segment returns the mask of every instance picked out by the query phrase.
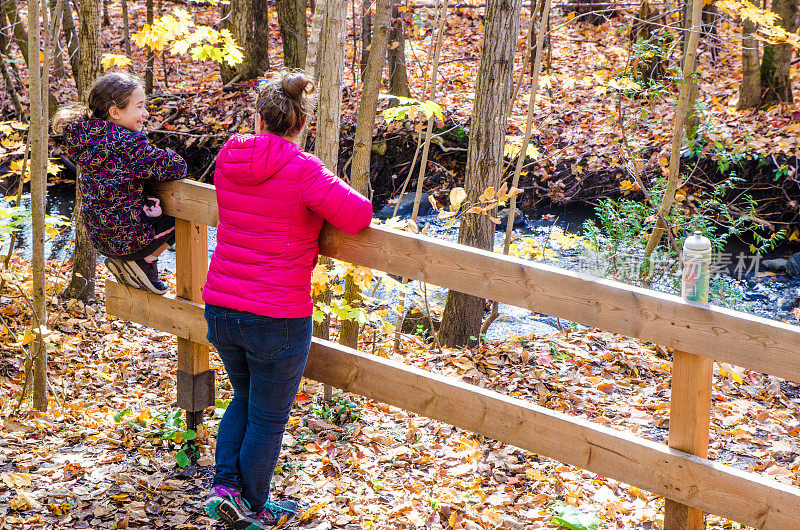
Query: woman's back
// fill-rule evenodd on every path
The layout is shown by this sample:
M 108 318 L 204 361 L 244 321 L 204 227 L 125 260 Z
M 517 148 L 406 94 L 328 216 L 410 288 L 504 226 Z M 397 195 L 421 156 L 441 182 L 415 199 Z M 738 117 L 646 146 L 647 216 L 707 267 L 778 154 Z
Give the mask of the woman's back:
M 318 158 L 303 151 L 294 143 L 273 134 L 235 135 L 225 145 L 218 156 L 214 181 L 217 191 L 219 222 L 217 233 L 217 246 L 211 261 L 204 296 L 206 303 L 266 316 L 294 318 L 311 315 L 313 308 L 310 292 L 310 276 L 318 255 L 317 241 L 324 219 L 345 232 L 354 233 L 369 225 L 372 215 L 371 204 L 327 169 Z

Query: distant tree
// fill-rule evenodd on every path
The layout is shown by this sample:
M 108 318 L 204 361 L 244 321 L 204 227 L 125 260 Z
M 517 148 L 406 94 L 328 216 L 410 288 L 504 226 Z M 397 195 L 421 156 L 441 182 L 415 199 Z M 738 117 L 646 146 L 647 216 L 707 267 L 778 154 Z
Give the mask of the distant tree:
M 61 21 L 57 21 L 59 22 L 56 26 L 59 34 L 54 35 L 54 39 L 52 43 L 53 50 L 53 74 L 57 77 L 65 77 L 66 75 L 65 66 L 63 61 L 60 35 Z M 49 0 L 50 14 L 50 20 L 55 22 L 55 17 L 62 15 L 56 12 L 56 8 L 63 9 L 69 9 L 69 0 L 62 0 L 59 4 L 59 0 Z
M 362 75 L 363 85 L 357 120 L 354 142 L 350 179 L 350 184 L 364 196 L 371 197 L 370 173 L 370 162 L 372 142 L 378 98 L 381 85 L 382 74 L 386 60 L 387 44 L 391 16 L 392 0 L 377 0 L 373 27 L 372 50 L 369 54 Z M 353 348 L 357 348 L 359 325 L 357 321 L 350 319 L 342 322 L 340 329 L 340 343 Z M 347 276 L 345 283 L 345 300 L 352 308 L 361 298 L 359 289 L 352 276 Z
M 0 9 L 2 9 L 4 15 L 9 22 L 14 41 L 17 45 L 22 53 L 24 59 L 28 64 L 28 36 L 25 27 L 14 0 L 0 0 Z
M 76 87 L 79 94 L 81 93 L 81 88 L 78 84 L 79 56 L 79 39 L 73 14 L 73 10 L 68 0 L 66 0 L 62 14 L 62 22 L 64 34 L 67 46 L 67 50 L 72 72 L 76 83 Z
M 759 65 L 759 44 L 754 35 L 757 27 L 756 23 L 748 19 L 744 19 L 742 27 L 742 40 L 741 44 L 742 56 L 742 81 L 739 90 L 739 99 L 736 106 L 737 110 L 756 108 L 760 106 L 761 102 L 761 73 Z
M 360 74 L 362 77 L 367 66 L 372 37 L 372 18 L 371 3 L 367 0 L 362 1 L 361 20 L 361 49 Z
M 405 24 L 403 15 L 397 7 L 402 0 L 396 0 L 392 12 L 392 25 L 389 40 L 389 57 L 388 61 L 389 79 L 389 93 L 396 96 L 405 97 L 411 97 L 406 67 L 405 46 Z
M 83 220 L 82 209 L 82 195 L 80 185 L 76 185 L 76 198 L 73 217 L 75 224 L 75 247 L 72 257 L 72 273 L 69 284 L 61 294 L 65 297 L 88 301 L 95 298 L 96 273 L 97 252 L 90 242 Z M 95 2 L 81 1 L 80 6 L 79 19 L 80 23 L 79 44 L 79 59 L 75 73 L 76 83 L 80 89 L 79 102 L 85 102 L 92 84 L 101 73 L 101 42 L 99 5 Z
M 507 120 L 511 103 L 510 99 L 513 88 L 513 68 L 520 22 L 521 0 L 487 0 L 483 41 L 476 83 L 476 97 L 473 109 L 466 168 L 465 185 L 468 201 L 475 203 L 488 186 L 499 187 L 502 172 Z M 481 328 L 485 303 L 483 299 L 450 290 L 446 301 L 439 336 L 441 343 L 448 345 L 465 345 L 478 335 Z M 457 242 L 489 250 L 493 248 L 495 227 L 486 215 L 465 213 L 462 217 Z
M 154 50 L 148 47 L 147 52 L 147 63 L 145 75 L 145 91 L 147 95 L 151 95 L 154 87 L 154 76 L 155 54 Z M 147 25 L 152 27 L 155 18 L 154 13 L 154 0 L 146 0 L 146 21 Z
M 276 0 L 276 5 L 284 55 L 284 67 L 305 69 L 307 50 L 307 0 Z
M 767 107 L 776 103 L 791 103 L 793 99 L 790 76 L 790 67 L 793 54 L 792 44 L 787 43 L 765 44 L 762 58 L 760 71 L 762 94 L 762 106 Z M 789 33 L 794 33 L 798 27 L 798 0 L 772 0 L 772 11 L 780 17 L 778 25 Z
M 253 0 L 253 60 L 256 65 L 260 75 L 268 70 L 270 66 L 269 61 L 269 4 L 269 0 Z
M 229 30 L 235 41 L 242 46 L 244 54 L 242 61 L 234 66 L 221 62 L 221 75 L 223 84 L 229 83 L 238 76 L 240 81 L 254 79 L 263 73 L 259 66 L 259 59 L 256 55 L 255 48 L 255 42 L 253 0 L 230 0 L 229 4 L 222 4 L 220 28 Z
M 128 4 L 127 0 L 122 0 L 123 31 L 123 37 L 125 53 L 128 58 L 132 58 L 132 54 L 130 32 L 130 24 L 129 17 Z

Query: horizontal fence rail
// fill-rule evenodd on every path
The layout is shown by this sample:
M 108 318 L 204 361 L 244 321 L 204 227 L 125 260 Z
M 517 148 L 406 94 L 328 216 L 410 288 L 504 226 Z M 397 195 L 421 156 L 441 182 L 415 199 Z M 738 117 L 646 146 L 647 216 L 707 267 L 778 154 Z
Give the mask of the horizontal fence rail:
M 795 381 L 800 381 L 800 327 L 718 307 L 688 302 L 679 297 L 580 274 L 550 266 L 419 235 L 378 227 L 370 227 L 355 235 L 347 235 L 326 224 L 320 238 L 320 251 L 323 255 L 459 291 L 636 338 Z M 163 202 L 167 214 L 210 226 L 218 223 L 216 199 L 213 186 L 184 181 L 162 185 Z
M 795 488 L 695 456 L 640 438 L 495 392 L 383 358 L 358 352 L 334 343 L 314 338 L 305 376 L 320 382 L 438 420 L 629 484 L 690 506 L 759 528 L 789 529 L 794 527 L 800 519 L 800 489 Z M 203 305 L 172 297 L 161 296 L 106 280 L 107 308 L 109 313 L 190 340 L 207 344 Z
M 452 379 L 314 338 L 305 375 L 310 378 L 466 429 L 636 486 L 676 502 L 758 528 L 793 529 L 800 520 L 800 489 L 789 486 L 622 432 Z M 438 240 L 372 226 L 356 235 L 346 235 L 326 225 L 320 237 L 320 252 L 331 257 L 559 317 L 793 380 L 800 380 L 800 328 L 728 310 L 686 302 L 680 298 Z M 108 280 L 106 286 L 108 313 L 150 326 L 196 344 L 207 345 L 202 304 L 181 298 L 159 296 Z M 184 180 L 158 186 L 166 214 L 201 225 L 216 226 L 218 219 L 214 187 Z

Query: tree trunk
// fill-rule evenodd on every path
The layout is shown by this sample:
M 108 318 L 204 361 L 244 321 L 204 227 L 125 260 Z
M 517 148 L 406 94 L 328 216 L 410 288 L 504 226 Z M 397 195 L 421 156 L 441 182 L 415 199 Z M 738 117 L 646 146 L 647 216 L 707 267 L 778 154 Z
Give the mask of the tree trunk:
M 12 33 L 10 31 L 10 25 L 7 20 L 4 9 L 3 10 L 2 0 L 0 0 L 0 54 L 5 55 L 9 55 L 10 51 L 10 44 L 13 37 Z
M 699 95 L 699 89 L 697 83 L 690 83 L 690 92 L 688 98 L 689 103 L 685 111 L 684 125 L 685 129 L 685 134 L 687 138 L 694 138 L 699 122 L 699 118 L 696 113 L 695 103 Z M 694 26 L 694 8 L 692 0 L 687 0 L 684 5 L 684 15 L 683 26 L 685 30 L 683 34 L 688 36 L 691 32 L 698 31 L 697 39 L 699 46 L 699 41 L 702 37 L 702 5 L 699 20 L 700 26 Z M 688 48 L 690 39 L 683 38 L 683 45 L 682 64 L 688 59 Z M 695 62 L 696 60 L 696 50 L 695 52 Z
M 145 91 L 147 95 L 151 95 L 153 93 L 154 83 L 154 72 L 155 56 L 153 50 L 148 47 L 147 52 L 147 60 L 145 78 Z M 148 25 L 152 25 L 154 21 L 154 0 L 146 0 L 146 21 Z
M 350 178 L 351 185 L 358 191 L 367 197 L 371 197 L 370 174 L 370 159 L 375 118 L 383 70 L 386 60 L 388 35 L 390 27 L 392 0 L 377 0 L 372 42 L 373 46 L 362 76 L 363 85 L 355 133 Z
M 340 125 L 340 115 L 344 69 L 344 58 L 346 11 L 346 3 L 337 1 L 325 1 L 325 9 L 316 61 L 319 76 L 317 122 L 315 153 L 330 170 L 337 174 Z
M 330 170 L 337 174 L 340 125 L 341 93 L 344 73 L 344 55 L 347 3 L 334 0 L 319 0 L 316 17 L 322 16 L 316 55 L 312 64 L 307 67 L 316 65 L 318 76 L 318 92 L 317 131 L 315 142 L 315 153 Z
M 269 38 L 269 5 L 268 0 L 253 0 L 253 49 L 254 57 L 253 59 L 257 66 L 260 75 L 269 69 L 269 47 L 270 43 Z
M 693 0 L 692 31 L 687 42 L 685 59 L 683 67 L 681 87 L 677 105 L 675 122 L 673 133 L 667 183 L 659 210 L 656 224 L 645 248 L 645 255 L 649 256 L 655 250 L 667 228 L 664 223 L 672 208 L 680 170 L 680 151 L 684 130 L 684 121 L 689 107 L 693 106 L 692 93 L 692 86 L 695 82 L 695 69 L 697 45 L 699 40 L 702 0 Z
M 372 40 L 372 25 L 371 4 L 366 0 L 362 1 L 361 26 L 361 50 L 360 73 L 363 82 L 364 73 L 367 67 L 367 63 L 369 58 L 369 52 Z
M 78 101 L 85 102 L 88 97 L 89 90 L 92 84 L 101 72 L 101 38 L 99 5 L 95 2 L 81 1 L 80 5 L 79 18 L 80 27 L 79 36 L 79 50 L 78 54 L 80 58 L 76 75 L 78 84 L 81 88 Z
M 36 340 L 33 341 L 31 351 L 34 373 L 33 396 L 34 408 L 40 411 L 46 411 L 48 407 L 47 390 L 47 353 L 42 334 L 47 324 L 46 297 L 46 277 L 44 251 L 45 231 L 45 209 L 48 148 L 48 111 L 45 104 L 47 89 L 47 45 L 44 50 L 45 66 L 40 63 L 40 0 L 28 0 L 28 50 L 32 52 L 29 62 L 30 109 L 31 161 L 30 171 L 31 193 L 33 290 L 32 294 Z M 46 22 L 48 6 L 43 6 L 43 12 Z M 45 76 L 41 75 L 43 65 Z
M 284 66 L 288 68 L 305 69 L 307 50 L 307 0 L 276 0 L 276 5 L 278 12 L 278 18 L 284 55 Z
M 313 79 L 315 84 L 319 83 L 317 63 L 317 50 L 325 19 L 326 4 L 325 0 L 319 0 L 319 2 L 312 2 L 314 11 L 312 29 L 309 37 L 304 67 L 306 75 Z M 330 314 L 325 314 L 322 321 L 313 323 L 313 336 L 327 340 L 330 338 Z M 322 292 L 317 294 L 313 298 L 315 305 L 322 304 L 329 307 L 331 303 L 332 293 L 329 287 Z M 312 118 L 313 109 L 312 109 L 298 139 L 299 146 L 305 150 L 308 123 Z M 330 268 L 331 260 L 324 256 L 320 256 L 318 266 Z M 332 390 L 329 385 L 325 385 L 325 399 L 329 401 L 331 396 Z
M 753 35 L 757 28 L 757 24 L 748 19 L 744 19 L 742 29 L 742 69 L 743 77 L 739 92 L 739 99 L 735 109 L 740 110 L 749 109 L 759 107 L 761 102 L 761 82 L 759 64 L 759 46 L 758 42 Z
M 103 0 L 103 9 L 102 26 L 107 27 L 111 25 L 108 8 L 108 0 Z
M 392 13 L 392 26 L 389 38 L 389 58 L 388 62 L 389 72 L 389 93 L 396 96 L 403 97 L 411 97 L 407 74 L 405 52 L 405 26 L 402 13 L 398 10 L 398 4 L 403 0 L 396 0 Z
M 73 77 L 76 83 L 76 88 L 79 95 L 83 92 L 83 87 L 80 86 L 78 77 L 79 65 L 79 41 L 71 5 L 68 1 L 63 7 L 62 18 L 63 29 L 67 45 L 67 49 Z
M 221 27 L 230 31 L 234 39 L 243 49 L 243 60 L 233 68 L 224 63 L 220 65 L 223 84 L 229 84 L 236 76 L 241 81 L 256 79 L 262 72 L 259 67 L 258 60 L 255 55 L 253 0 L 231 0 L 227 6 L 223 3 Z
M 24 110 L 20 100 L 19 95 L 13 83 L 13 80 L 9 71 L 6 65 L 6 59 L 4 54 L 0 52 L 0 72 L 2 74 L 6 88 L 19 121 L 23 123 L 27 121 Z
M 65 66 L 63 60 L 63 53 L 61 45 L 60 30 L 54 35 L 54 39 L 52 43 L 53 49 L 53 75 L 60 78 L 66 77 Z M 58 4 L 58 0 L 49 0 L 50 12 L 50 19 L 53 20 L 55 16 L 60 16 L 60 14 L 56 13 L 56 8 Z M 68 4 L 64 6 L 62 1 L 62 9 L 69 9 L 68 0 L 63 0 Z M 58 24 L 59 29 L 62 24 Z
M 79 175 L 76 187 L 76 200 L 74 212 L 75 228 L 75 248 L 72 258 L 72 274 L 69 284 L 60 295 L 64 297 L 89 301 L 95 299 L 96 268 L 97 254 L 89 240 L 83 220 L 82 209 L 82 194 Z M 101 72 L 100 62 L 101 58 L 100 10 L 97 2 L 81 1 L 79 14 L 80 28 L 79 38 L 80 42 L 79 51 L 80 59 L 76 73 L 76 83 L 81 89 L 79 96 L 81 102 L 85 102 L 92 84 Z
M 790 76 L 790 67 L 793 51 L 791 44 L 765 44 L 761 65 L 761 71 L 762 107 L 766 108 L 777 103 L 791 103 L 793 99 Z M 797 29 L 798 21 L 798 5 L 797 0 L 772 0 L 772 11 L 780 16 L 779 26 L 791 33 Z
M 505 135 L 513 88 L 513 67 L 520 21 L 521 0 L 487 0 L 484 35 L 476 84 L 476 96 L 472 116 L 465 181 L 467 200 L 474 203 L 488 186 L 499 187 L 502 172 Z M 485 303 L 484 299 L 452 291 L 447 296 L 439 337 L 443 345 L 466 345 L 480 332 Z M 458 242 L 491 251 L 494 240 L 494 226 L 486 215 L 466 214 L 462 216 L 459 232 Z
M 128 58 L 132 58 L 131 42 L 130 35 L 130 25 L 128 8 L 128 4 L 127 0 L 122 0 L 123 29 L 123 36 L 125 53 Z
M 15 0 L 0 0 L 1 7 L 10 24 L 15 42 L 20 49 L 27 65 L 29 56 L 28 51 L 29 44 L 28 39 L 28 34 L 25 29 L 24 23 L 20 17 Z
M 391 14 L 392 0 L 377 0 L 372 42 L 374 46 L 368 56 L 368 61 L 362 73 L 363 85 L 355 133 L 350 179 L 351 185 L 364 196 L 371 197 L 370 173 L 370 162 L 373 132 L 378 99 L 384 65 L 386 61 L 387 45 Z M 357 347 L 359 324 L 353 320 L 347 320 L 341 323 L 340 334 L 340 343 L 353 348 Z M 358 287 L 350 276 L 347 276 L 345 288 L 345 298 L 350 306 L 360 303 L 361 297 Z

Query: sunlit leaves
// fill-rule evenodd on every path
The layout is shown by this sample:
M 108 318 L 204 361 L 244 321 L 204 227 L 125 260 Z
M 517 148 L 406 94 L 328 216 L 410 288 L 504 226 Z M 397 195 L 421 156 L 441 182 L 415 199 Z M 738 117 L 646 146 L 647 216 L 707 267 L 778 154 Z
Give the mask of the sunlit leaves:
M 159 18 L 152 24 L 147 24 L 138 32 L 131 37 L 138 47 L 148 48 L 156 52 L 162 52 L 169 48 L 169 52 L 174 55 L 183 55 L 189 53 L 194 60 L 212 60 L 218 62 L 225 62 L 232 67 L 241 62 L 244 56 L 242 48 L 236 43 L 230 31 L 226 29 L 219 31 L 213 28 L 196 24 L 190 14 L 185 9 L 175 9 L 172 13 Z
M 128 56 L 119 54 L 114 54 L 104 53 L 101 60 L 101 65 L 105 71 L 106 70 L 112 67 L 126 68 L 132 64 L 131 60 Z
M 422 102 L 416 99 L 397 96 L 382 93 L 381 98 L 390 98 L 396 100 L 398 104 L 397 106 L 388 108 L 382 111 L 382 115 L 388 122 L 409 119 L 416 119 L 420 111 L 427 121 L 434 115 L 440 121 L 444 120 L 443 110 L 440 105 L 433 101 L 429 100 Z
M 759 40 L 772 44 L 781 43 L 786 43 L 796 47 L 800 47 L 800 36 L 796 33 L 787 31 L 778 25 L 780 18 L 777 13 L 770 10 L 763 9 L 746 0 L 720 0 L 715 3 L 721 10 L 731 15 L 740 17 L 743 19 L 753 21 L 757 26 L 756 33 L 754 33 L 754 37 Z
M 522 145 L 523 138 L 518 136 L 507 136 L 504 146 L 504 157 L 511 159 L 514 159 L 518 157 L 522 149 Z M 526 150 L 525 157 L 534 160 L 538 160 L 540 157 L 540 153 L 536 146 L 529 143 Z

